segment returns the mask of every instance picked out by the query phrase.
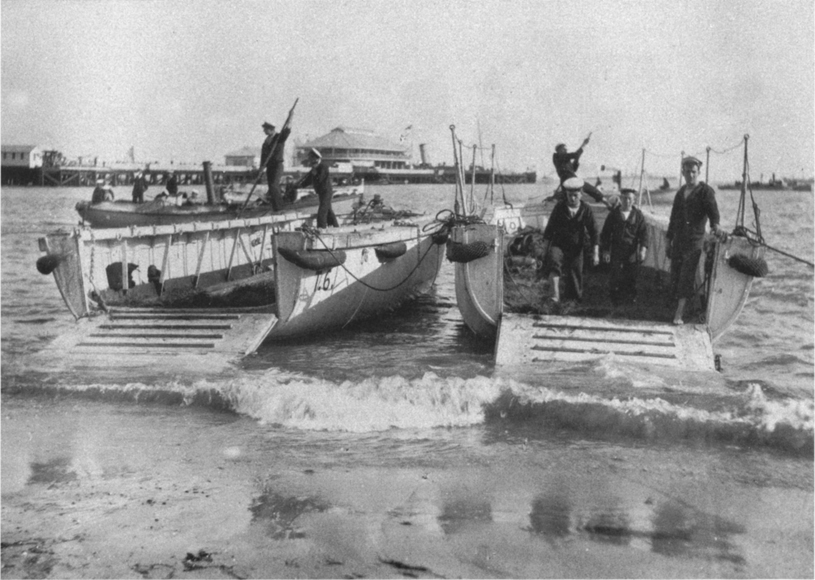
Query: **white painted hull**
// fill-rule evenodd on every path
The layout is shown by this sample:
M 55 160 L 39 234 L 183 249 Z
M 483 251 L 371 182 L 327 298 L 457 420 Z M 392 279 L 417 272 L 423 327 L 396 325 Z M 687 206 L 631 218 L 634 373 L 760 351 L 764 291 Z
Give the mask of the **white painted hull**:
M 283 232 L 275 236 L 276 247 L 299 251 L 344 252 L 347 260 L 341 265 L 319 271 L 302 268 L 288 261 L 277 252 L 275 267 L 279 320 L 269 337 L 275 339 L 320 332 L 328 329 L 343 327 L 351 323 L 392 309 L 419 294 L 427 292 L 433 285 L 442 263 L 444 246 L 436 243 L 420 226 L 390 225 L 385 228 L 344 228 L 321 230 L 317 239 L 300 232 Z M 380 262 L 375 251 L 376 246 L 405 243 L 406 251 L 402 256 Z
M 455 227 L 451 233 L 451 243 L 470 244 L 477 242 L 484 242 L 492 248 L 487 255 L 468 262 L 455 262 L 455 285 L 457 305 L 465 323 L 476 335 L 487 338 L 494 338 L 503 308 L 503 284 L 504 234 L 502 228 L 496 225 L 484 224 L 474 224 Z
M 205 313 L 233 308 L 266 309 L 271 323 L 253 327 L 263 329 L 263 336 L 248 341 L 256 345 L 269 334 L 282 337 L 320 333 L 392 308 L 432 287 L 441 264 L 443 249 L 421 227 L 428 219 L 418 225 L 398 225 L 393 222 L 314 230 L 311 216 L 291 212 L 282 222 L 279 216 L 241 220 L 102 230 L 78 228 L 71 232 L 51 234 L 40 240 L 40 249 L 58 264 L 52 271 L 68 308 L 78 318 L 95 315 L 112 308 L 140 309 L 171 313 L 193 308 Z M 322 272 L 300 269 L 277 254 L 278 247 L 302 250 L 319 249 L 320 239 L 333 249 L 342 249 L 349 257 L 344 265 Z M 405 254 L 379 262 L 375 247 L 404 242 Z M 310 222 L 309 235 L 293 229 Z

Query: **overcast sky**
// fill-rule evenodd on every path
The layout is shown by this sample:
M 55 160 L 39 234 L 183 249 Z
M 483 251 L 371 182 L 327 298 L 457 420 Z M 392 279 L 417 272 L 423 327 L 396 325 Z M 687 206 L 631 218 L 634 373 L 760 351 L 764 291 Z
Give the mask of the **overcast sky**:
M 138 160 L 222 163 L 225 152 L 261 144 L 264 119 L 280 126 L 298 96 L 292 138 L 303 140 L 319 136 L 340 125 L 371 129 L 397 143 L 407 126 L 418 162 L 418 143 L 425 143 L 431 163 L 452 162 L 451 123 L 465 143 L 496 144 L 499 168 L 536 168 L 541 176 L 552 172 L 551 153 L 556 143 L 565 142 L 572 150 L 591 130 L 594 134 L 583 158 L 586 170 L 604 164 L 635 172 L 646 148 L 646 170 L 675 174 L 681 150 L 703 156 L 708 146 L 720 152 L 737 144 L 748 132 L 752 180 L 773 172 L 794 178 L 813 175 L 815 65 L 813 0 L 753 0 L 409 1 L 75 0 L 2 0 L 2 142 L 54 147 L 70 157 L 93 154 L 110 161 L 125 159 L 132 145 Z M 711 154 L 711 181 L 740 178 L 741 149 L 724 155 Z

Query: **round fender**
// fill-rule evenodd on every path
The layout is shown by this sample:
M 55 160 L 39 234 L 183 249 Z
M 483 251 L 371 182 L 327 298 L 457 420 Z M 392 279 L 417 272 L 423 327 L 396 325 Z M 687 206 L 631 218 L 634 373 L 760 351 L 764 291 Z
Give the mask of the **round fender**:
M 743 274 L 755 277 L 763 277 L 767 275 L 768 271 L 768 267 L 766 261 L 762 258 L 754 258 L 741 254 L 734 254 L 728 258 L 728 265 Z
M 47 254 L 39 258 L 36 263 L 37 270 L 42 274 L 45 275 L 51 274 L 59 265 L 64 260 L 64 256 L 53 254 Z
M 448 242 L 446 254 L 448 261 L 462 263 L 467 263 L 486 256 L 490 253 L 490 245 L 482 241 L 477 241 L 468 244 L 455 242 Z
M 298 251 L 285 248 L 279 248 L 278 253 L 285 259 L 301 268 L 317 271 L 331 268 L 342 265 L 346 260 L 346 255 L 344 251 L 340 250 L 335 250 L 330 253 L 327 251 Z

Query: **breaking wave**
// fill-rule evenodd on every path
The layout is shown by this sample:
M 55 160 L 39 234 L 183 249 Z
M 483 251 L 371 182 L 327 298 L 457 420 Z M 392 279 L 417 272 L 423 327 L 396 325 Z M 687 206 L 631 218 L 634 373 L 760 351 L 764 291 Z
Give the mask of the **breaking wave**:
M 478 425 L 499 426 L 511 433 L 513 429 L 544 439 L 554 433 L 570 432 L 581 437 L 631 439 L 651 442 L 724 444 L 765 447 L 807 457 L 813 455 L 813 427 L 815 412 L 813 401 L 780 396 L 764 390 L 760 383 L 747 383 L 745 388 L 714 399 L 690 389 L 679 396 L 667 397 L 629 390 L 629 395 L 610 396 L 606 393 L 568 392 L 552 386 L 545 387 L 509 379 L 480 377 L 468 378 L 440 377 L 430 371 L 419 378 L 381 377 L 357 381 L 334 382 L 298 374 L 269 370 L 228 380 L 148 385 L 136 382 L 120 385 L 99 383 L 83 385 L 38 385 L 33 392 L 103 400 L 204 407 L 248 416 L 264 426 L 310 431 L 327 431 L 357 433 L 379 432 L 393 429 L 416 430 L 469 427 Z M 32 393 L 31 385 L 17 389 L 5 383 L 2 390 Z

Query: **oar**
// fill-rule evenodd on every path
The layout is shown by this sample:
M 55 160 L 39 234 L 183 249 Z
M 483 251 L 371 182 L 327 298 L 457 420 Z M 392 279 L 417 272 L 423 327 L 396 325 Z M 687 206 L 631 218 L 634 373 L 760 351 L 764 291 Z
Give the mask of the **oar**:
M 257 185 L 265 172 L 268 163 L 276 151 L 279 143 L 280 131 L 274 138 L 272 146 L 268 155 L 262 162 L 259 173 L 238 214 L 239 217 L 246 207 Z M 294 110 L 299 100 L 298 96 L 289 112 L 286 120 L 281 130 L 282 131 L 290 126 Z

